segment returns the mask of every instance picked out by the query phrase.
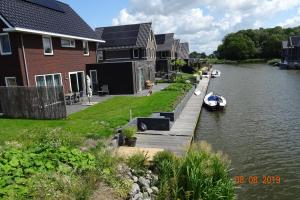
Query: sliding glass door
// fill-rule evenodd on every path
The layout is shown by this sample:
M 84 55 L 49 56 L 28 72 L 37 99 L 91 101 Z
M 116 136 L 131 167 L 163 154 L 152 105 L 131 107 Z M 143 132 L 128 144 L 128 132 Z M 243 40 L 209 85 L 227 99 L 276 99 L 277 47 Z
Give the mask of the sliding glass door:
M 70 86 L 71 92 L 83 92 L 85 89 L 85 85 L 84 72 L 70 72 L 69 74 L 70 82 Z

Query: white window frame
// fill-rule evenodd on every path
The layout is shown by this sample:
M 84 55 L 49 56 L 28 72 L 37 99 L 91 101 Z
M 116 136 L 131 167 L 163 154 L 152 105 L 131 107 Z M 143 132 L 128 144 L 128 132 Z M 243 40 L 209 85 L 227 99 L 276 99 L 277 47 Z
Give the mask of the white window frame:
M 147 58 L 147 49 L 142 49 L 142 53 L 143 57 L 141 58 Z
M 73 93 L 72 89 L 71 78 L 71 74 L 76 74 L 77 78 L 77 86 L 79 86 L 78 75 L 78 73 L 83 73 L 83 93 L 86 89 L 86 85 L 85 72 L 83 71 L 72 71 L 74 72 L 70 72 L 68 73 L 69 77 L 69 83 L 70 89 L 69 89 L 71 93 Z
M 37 77 L 41 77 L 40 76 L 44 77 L 44 84 L 47 88 L 46 76 L 50 76 L 51 75 L 52 77 L 53 83 L 55 83 L 54 78 L 55 75 L 60 75 L 60 79 L 61 85 L 58 86 L 63 86 L 62 77 L 62 73 L 53 73 L 53 74 L 49 74 L 35 75 L 35 82 L 37 87 L 38 87 L 37 82 Z M 55 84 L 54 86 L 56 86 Z
M 42 36 L 43 48 L 44 55 L 54 55 L 54 52 L 52 42 L 52 37 L 48 36 Z M 46 38 L 50 40 L 50 46 L 52 51 L 50 52 L 52 53 L 46 53 L 45 50 L 44 38 Z
M 17 86 L 17 82 L 16 77 L 5 77 L 5 82 L 6 86 L 10 86 L 8 84 L 8 79 L 14 79 L 16 83 Z
M 89 44 L 88 41 L 83 41 L 83 50 L 84 56 L 89 56 L 90 54 L 89 48 Z M 84 46 L 85 42 L 87 44 L 87 48 L 88 52 L 86 55 L 84 51 Z
M 8 37 L 9 42 L 10 52 L 3 52 L 2 44 L 1 43 L 1 39 L 0 42 L 0 54 L 3 55 L 12 55 L 12 51 L 11 46 L 10 38 L 8 33 L 0 33 L 0 37 L 3 36 L 7 35 Z
M 133 58 L 139 58 L 139 49 L 133 49 Z M 135 56 L 135 51 L 137 51 L 137 56 Z
M 76 46 L 76 41 L 73 39 L 61 38 L 61 43 L 61 47 L 68 48 L 75 48 Z M 68 41 L 69 41 L 69 45 L 64 45 L 62 42 L 63 40 Z M 73 42 L 73 45 L 70 43 Z

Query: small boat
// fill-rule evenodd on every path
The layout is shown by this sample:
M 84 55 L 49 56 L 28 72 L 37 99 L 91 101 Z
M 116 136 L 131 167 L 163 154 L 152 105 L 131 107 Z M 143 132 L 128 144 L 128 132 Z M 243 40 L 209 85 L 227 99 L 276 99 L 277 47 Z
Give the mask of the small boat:
M 220 77 L 221 76 L 221 72 L 218 70 L 213 70 L 211 76 L 213 78 Z
M 222 109 L 226 106 L 226 100 L 223 96 L 217 95 L 212 92 L 208 94 L 207 94 L 204 99 L 204 104 L 209 108 L 213 110 Z
M 275 67 L 279 67 L 280 65 L 280 63 L 278 62 L 276 62 L 272 65 Z

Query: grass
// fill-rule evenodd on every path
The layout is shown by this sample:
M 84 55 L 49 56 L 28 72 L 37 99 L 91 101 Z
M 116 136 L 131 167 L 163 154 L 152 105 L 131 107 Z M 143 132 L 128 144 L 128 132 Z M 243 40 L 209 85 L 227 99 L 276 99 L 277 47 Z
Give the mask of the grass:
M 84 144 L 87 138 L 99 139 L 106 138 L 115 133 L 116 128 L 125 125 L 129 120 L 129 111 L 132 110 L 133 116 L 147 116 L 156 111 L 171 111 L 176 106 L 178 102 L 191 87 L 191 84 L 177 83 L 173 83 L 167 88 L 148 97 L 116 97 L 74 114 L 63 120 L 30 120 L 10 119 L 0 118 L 0 188 L 0 197 L 15 199 L 89 199 L 95 189 L 97 184 L 102 182 L 112 188 L 115 194 L 122 198 L 126 198 L 128 193 L 131 188 L 131 184 L 119 170 L 120 164 L 125 164 L 124 160 L 111 152 L 97 139 L 97 146 L 82 153 L 76 147 Z M 145 157 L 137 156 L 130 158 L 131 163 L 138 163 L 132 168 L 139 168 L 145 163 Z M 85 158 L 85 156 L 93 160 L 93 165 L 88 164 L 89 169 L 85 170 L 87 161 L 81 158 Z M 7 156 L 10 151 L 12 156 Z M 71 150 L 66 152 L 64 149 Z M 28 173 L 35 171 L 37 173 Z M 29 171 L 25 173 L 28 168 Z
M 160 92 L 155 93 L 151 96 L 147 97 L 117 97 L 98 104 L 80 112 L 70 115 L 67 119 L 61 120 L 33 120 L 11 119 L 0 118 L 0 145 L 12 140 L 21 141 L 25 144 L 30 143 L 37 137 L 40 137 L 34 133 L 36 132 L 56 130 L 70 137 L 71 142 L 75 144 L 80 144 L 85 138 L 92 137 L 100 138 L 109 136 L 114 133 L 115 129 L 127 123 L 129 119 L 129 111 L 132 109 L 133 117 L 140 116 L 149 116 L 152 112 L 159 111 L 171 111 L 176 105 L 179 100 L 190 87 L 190 85 L 178 83 L 174 83 L 164 90 Z
M 211 151 L 211 146 L 204 142 L 193 144 L 189 151 L 182 157 L 177 157 L 173 154 L 169 152 L 158 153 L 154 159 L 154 166 L 160 178 L 159 181 L 159 186 L 160 192 L 157 198 L 162 200 L 175 199 L 187 199 L 196 200 L 200 199 L 211 200 L 219 199 L 226 200 L 231 200 L 235 199 L 234 188 L 234 183 L 229 175 L 229 169 L 230 163 L 222 153 L 215 153 Z

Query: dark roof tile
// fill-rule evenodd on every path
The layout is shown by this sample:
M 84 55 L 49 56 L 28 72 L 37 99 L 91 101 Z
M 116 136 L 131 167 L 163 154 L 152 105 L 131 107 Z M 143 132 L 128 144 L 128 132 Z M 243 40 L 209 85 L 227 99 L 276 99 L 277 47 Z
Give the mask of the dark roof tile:
M 171 51 L 174 44 L 174 33 L 169 33 L 167 34 L 159 34 L 155 35 L 155 37 L 157 45 L 157 51 Z
M 106 41 L 105 43 L 99 45 L 100 49 L 128 47 L 132 48 L 136 48 L 147 47 L 148 40 L 152 30 L 151 26 L 153 25 L 150 23 L 143 23 L 141 24 L 122 25 L 120 26 L 100 27 L 96 29 L 97 36 Z
M 52 1 L 57 4 L 65 12 L 60 12 L 56 10 L 51 9 L 32 3 L 22 0 L 0 0 L 0 14 L 14 27 L 15 27 L 53 33 L 73 36 L 86 38 L 93 39 L 99 39 L 96 34 L 90 26 L 68 5 L 64 3 L 58 1 L 52 0 L 47 1 Z
M 179 56 L 183 59 L 189 59 L 189 44 L 187 43 L 180 43 L 181 51 L 181 55 Z

